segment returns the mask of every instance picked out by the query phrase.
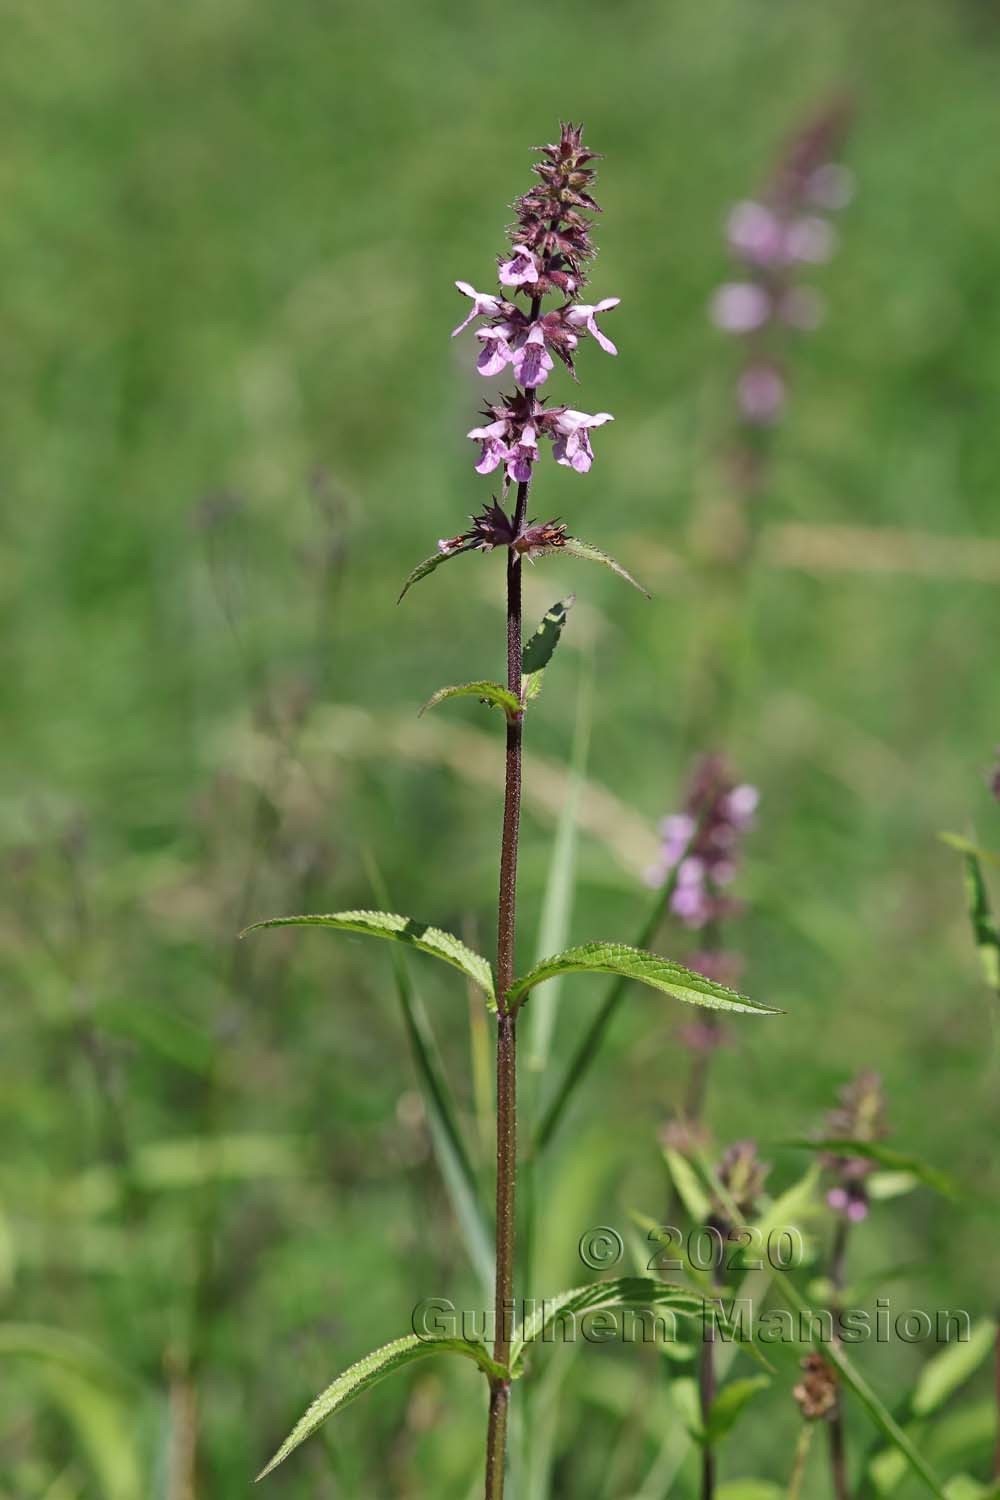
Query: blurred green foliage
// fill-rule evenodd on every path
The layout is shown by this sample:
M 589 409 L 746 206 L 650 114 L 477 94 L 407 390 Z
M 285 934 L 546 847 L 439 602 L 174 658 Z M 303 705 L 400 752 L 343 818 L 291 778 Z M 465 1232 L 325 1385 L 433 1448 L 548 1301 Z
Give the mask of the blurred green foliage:
M 468 342 L 449 343 L 457 276 L 487 287 L 509 204 L 559 116 L 583 117 L 603 163 L 596 295 L 618 294 L 616 362 L 583 350 L 579 404 L 616 413 L 587 479 L 545 465 L 536 504 L 624 562 L 656 595 L 649 604 L 605 571 L 545 562 L 528 581 L 535 616 L 572 589 L 579 599 L 530 726 L 521 955 L 530 960 L 573 731 L 581 646 L 597 665 L 588 776 L 623 805 L 584 792 L 572 939 L 634 936 L 656 818 L 679 803 L 709 637 L 739 668 L 724 744 L 763 799 L 742 885 L 748 989 L 788 1014 L 739 1027 L 718 1061 L 710 1116 L 719 1142 L 754 1133 L 786 1185 L 802 1163 L 771 1143 L 807 1130 L 858 1066 L 884 1073 L 896 1142 L 965 1185 L 958 1205 L 919 1192 L 874 1208 L 860 1268 L 924 1262 L 893 1294 L 900 1302 L 992 1313 L 998 1104 L 994 1019 L 968 937 L 958 861 L 935 837 L 946 826 L 998 843 L 983 774 L 998 732 L 1000 244 L 993 166 L 1000 15 L 982 0 L 797 0 L 478 6 L 200 0 L 198 5 L 8 0 L 3 20 L 0 198 L 4 854 L 0 1319 L 43 1331 L 8 1344 L 0 1373 L 3 1500 L 182 1499 L 187 1437 L 199 1431 L 200 1495 L 236 1497 L 314 1392 L 365 1350 L 405 1331 L 419 1296 L 477 1296 L 431 1153 L 387 959 L 377 946 L 323 933 L 276 932 L 239 946 L 242 925 L 279 912 L 369 905 L 365 851 L 374 850 L 397 908 L 491 946 L 499 815 L 499 719 L 468 703 L 417 724 L 416 710 L 440 684 L 502 672 L 501 571 L 495 558 L 466 557 L 394 605 L 405 573 L 487 497 L 464 436 L 483 397 Z M 845 85 L 858 106 L 848 157 L 860 181 L 837 261 L 820 275 L 830 319 L 798 352 L 746 608 L 724 608 L 701 539 L 723 493 L 733 352 L 704 316 L 726 264 L 720 228 L 728 203 L 752 190 L 802 116 Z M 543 1183 L 536 1261 L 540 1290 L 579 1281 L 579 1234 L 668 1201 L 657 1136 L 685 1078 L 676 1006 L 638 992 L 622 1012 Z M 480 1378 L 430 1367 L 375 1392 L 268 1484 L 286 1495 L 466 1495 L 481 1464 Z M 589 1350 L 565 1374 L 554 1430 L 555 1494 L 625 1495 L 647 1471 L 661 1439 L 657 1368 L 625 1351 Z M 746 1418 L 723 1474 L 786 1479 L 797 1424 L 784 1369 L 764 1424 Z M 470 1073 L 468 1004 L 455 975 L 412 965 L 453 1077 Z M 858 1358 L 891 1405 L 925 1356 L 896 1345 Z M 561 1006 L 553 1050 L 565 1054 L 601 991 L 587 978 Z M 988 1410 L 960 1454 L 989 1452 Z

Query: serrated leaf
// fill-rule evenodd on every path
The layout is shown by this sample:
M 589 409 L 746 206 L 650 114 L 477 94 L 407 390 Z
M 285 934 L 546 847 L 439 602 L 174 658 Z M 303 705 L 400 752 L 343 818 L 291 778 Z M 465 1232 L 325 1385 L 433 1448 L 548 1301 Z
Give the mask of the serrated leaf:
M 925 1417 L 937 1410 L 976 1370 L 989 1356 L 997 1345 L 997 1323 L 992 1319 L 984 1319 L 971 1328 L 968 1340 L 952 1342 L 925 1365 L 917 1381 L 912 1398 L 912 1409 L 915 1416 Z
M 749 1402 L 757 1395 L 771 1386 L 771 1380 L 766 1374 L 739 1379 L 729 1383 L 718 1393 L 710 1409 L 703 1440 L 711 1444 L 716 1444 L 731 1430 Z
M 565 950 L 542 961 L 514 982 L 504 998 L 509 1009 L 516 1010 L 533 987 L 556 975 L 573 972 L 609 973 L 638 981 L 688 1003 L 719 1009 L 751 1013 L 778 1013 L 773 1008 L 745 997 L 681 965 L 654 954 L 622 944 L 606 942 L 593 942 Z
M 512 1345 L 511 1364 L 515 1366 L 528 1346 L 543 1339 L 547 1330 L 561 1317 L 630 1306 L 637 1307 L 668 1306 L 682 1316 L 696 1317 L 706 1306 L 703 1298 L 678 1286 L 651 1278 L 637 1277 L 623 1277 L 566 1290 L 552 1297 L 542 1299 L 531 1315 L 526 1319 Z
M 565 552 L 582 559 L 598 562 L 609 568 L 649 599 L 653 596 L 620 564 L 613 558 L 599 549 L 575 537 L 567 537 L 562 547 L 555 550 L 555 555 Z
M 377 1349 L 347 1369 L 314 1400 L 273 1457 L 257 1477 L 258 1481 L 274 1470 L 330 1416 L 387 1376 L 423 1358 L 444 1353 L 454 1353 L 473 1359 L 489 1377 L 503 1376 L 506 1372 L 492 1361 L 485 1347 L 472 1341 L 458 1338 L 423 1338 L 410 1334 Z
M 404 943 L 445 961 L 471 978 L 483 992 L 492 1008 L 497 1008 L 491 967 L 486 959 L 469 948 L 452 934 L 401 915 L 377 911 L 356 910 L 330 914 L 300 915 L 270 919 L 252 924 L 240 936 L 257 930 L 288 926 L 323 926 L 370 935 Z
M 953 1199 L 959 1196 L 957 1187 L 948 1175 L 914 1157 L 878 1143 L 829 1137 L 817 1140 L 798 1138 L 781 1143 L 790 1147 L 813 1150 L 843 1157 L 858 1157 L 875 1162 L 891 1171 L 908 1173 L 936 1192 Z
M 463 553 L 473 549 L 472 544 L 444 552 L 439 551 L 424 560 L 415 567 L 408 576 L 397 599 L 397 603 L 400 603 L 412 586 L 433 572 L 442 564 Z
M 516 695 L 500 684 L 489 681 L 475 681 L 469 683 L 441 688 L 435 692 L 419 710 L 420 715 L 444 701 L 458 697 L 475 697 L 493 706 L 501 707 L 508 719 L 515 719 L 521 711 L 521 705 Z
M 537 696 L 541 688 L 542 674 L 552 657 L 559 642 L 568 611 L 575 601 L 575 595 L 569 595 L 565 599 L 558 601 L 549 609 L 535 633 L 525 644 L 522 651 L 523 696 L 527 700 Z

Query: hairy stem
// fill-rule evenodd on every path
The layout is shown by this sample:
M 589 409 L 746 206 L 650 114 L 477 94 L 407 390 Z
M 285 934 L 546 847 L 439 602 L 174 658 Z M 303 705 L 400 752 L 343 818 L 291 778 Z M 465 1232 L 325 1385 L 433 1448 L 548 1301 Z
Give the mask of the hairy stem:
M 499 1006 L 497 1049 L 497 1134 L 495 1319 L 494 1360 L 505 1367 L 509 1362 L 514 1310 L 513 1288 L 514 1264 L 516 1167 L 516 1014 L 505 1014 L 505 996 L 514 978 L 516 909 L 516 883 L 522 772 L 522 723 L 520 715 L 507 723 L 505 785 L 498 908 L 497 975 Z M 509 1379 L 495 1379 L 491 1384 L 487 1439 L 485 1500 L 502 1500 L 510 1387 Z M 522 577 L 520 556 L 510 549 L 507 559 L 507 686 L 520 701 L 522 650 Z M 529 485 L 525 482 L 518 485 L 515 510 L 515 534 L 525 518 Z

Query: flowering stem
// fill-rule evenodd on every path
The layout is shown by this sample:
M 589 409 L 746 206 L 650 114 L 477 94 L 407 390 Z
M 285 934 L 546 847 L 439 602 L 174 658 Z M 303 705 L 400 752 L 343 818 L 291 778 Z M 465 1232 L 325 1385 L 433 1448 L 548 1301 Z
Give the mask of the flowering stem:
M 714 1352 L 715 1332 L 714 1325 L 710 1319 L 704 1328 L 699 1369 L 700 1412 L 703 1429 L 708 1427 L 716 1389 Z M 701 1500 L 714 1500 L 716 1461 L 713 1444 L 706 1437 L 702 1445 L 702 1465 Z
M 496 1324 L 493 1357 L 499 1365 L 508 1365 L 512 1338 L 516 1172 L 516 1015 L 505 1012 L 505 996 L 514 979 L 517 864 L 522 774 L 522 720 L 520 715 L 507 722 L 505 784 L 498 909 L 497 972 L 499 1007 L 497 1049 L 497 1137 L 495 1314 Z M 510 1386 L 508 1379 L 496 1379 L 491 1383 L 486 1458 L 485 1500 L 502 1500 Z M 507 556 L 507 686 L 520 702 L 522 655 L 522 577 L 520 556 L 511 547 Z M 518 484 L 515 509 L 515 534 L 523 524 L 527 506 L 528 482 Z

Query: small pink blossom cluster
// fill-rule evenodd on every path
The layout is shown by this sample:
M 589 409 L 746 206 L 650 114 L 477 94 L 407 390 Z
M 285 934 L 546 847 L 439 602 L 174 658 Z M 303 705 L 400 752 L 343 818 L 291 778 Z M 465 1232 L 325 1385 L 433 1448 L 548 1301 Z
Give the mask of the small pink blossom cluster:
M 885 1105 L 880 1076 L 872 1071 L 864 1071 L 840 1090 L 838 1106 L 826 1116 L 822 1129 L 824 1138 L 872 1144 L 886 1136 Z M 877 1166 L 870 1158 L 832 1152 L 823 1153 L 822 1163 L 835 1180 L 825 1195 L 828 1205 L 853 1224 L 862 1221 L 869 1213 L 869 1199 L 864 1182 Z
M 662 885 L 676 868 L 676 884 L 669 904 L 672 911 L 691 929 L 704 929 L 738 910 L 737 904 L 724 893 L 736 874 L 740 839 L 752 826 L 759 798 L 756 787 L 734 781 L 720 755 L 705 755 L 697 763 L 690 783 L 684 811 L 666 817 L 660 825 L 663 841 L 659 859 L 646 877 L 651 885 Z M 738 970 L 731 956 L 714 951 L 699 955 L 699 968 L 713 977 L 724 972 L 729 983 Z
M 840 104 L 813 122 L 795 138 L 767 187 L 758 198 L 738 202 L 727 217 L 726 234 L 728 246 L 740 269 L 740 277 L 718 287 L 710 303 L 710 316 L 719 329 L 746 340 L 746 359 L 737 384 L 737 401 L 742 420 L 753 426 L 769 426 L 779 419 L 786 404 L 786 382 L 779 350 L 787 330 L 810 331 L 820 324 L 825 310 L 819 292 L 797 281 L 800 268 L 828 262 L 836 249 L 836 233 L 828 215 L 844 207 L 852 196 L 853 180 L 848 169 L 833 159 L 847 124 L 846 110 Z
M 564 406 L 548 406 L 535 394 L 547 380 L 557 358 L 574 374 L 574 355 L 582 338 L 589 336 L 607 353 L 617 354 L 616 347 L 598 324 L 597 317 L 619 305 L 618 297 L 588 303 L 578 300 L 586 281 L 586 263 L 594 256 L 586 213 L 600 211 L 589 190 L 596 172 L 590 164 L 598 155 L 582 145 L 582 127 L 563 124 L 559 142 L 538 148 L 544 158 L 533 167 L 540 181 L 517 202 L 509 255 L 498 257 L 499 294 L 478 291 L 465 280 L 454 283 L 472 305 L 467 317 L 453 330 L 453 338 L 477 319 L 483 320 L 475 335 L 481 346 L 476 366 L 483 377 L 496 378 L 509 367 L 519 390 L 486 408 L 486 421 L 467 435 L 481 446 L 476 471 L 485 475 L 504 465 L 505 483 L 528 484 L 539 455 L 539 438 L 551 439 L 555 461 L 580 473 L 588 472 L 594 459 L 589 431 L 614 419 L 606 412 L 590 414 Z M 543 312 L 543 299 L 553 293 L 562 299 L 557 307 Z M 527 300 L 526 308 L 513 300 L 519 296 Z

